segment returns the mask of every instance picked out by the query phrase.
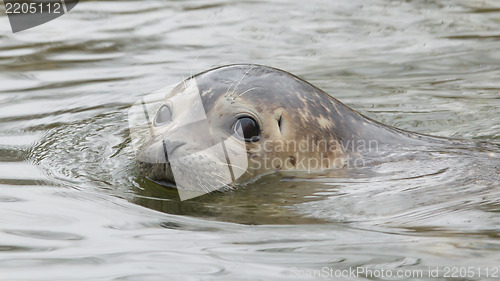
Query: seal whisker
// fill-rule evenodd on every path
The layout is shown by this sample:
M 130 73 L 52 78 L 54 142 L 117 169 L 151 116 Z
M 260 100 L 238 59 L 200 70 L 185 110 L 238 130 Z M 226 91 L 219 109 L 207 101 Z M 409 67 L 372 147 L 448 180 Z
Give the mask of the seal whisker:
M 186 80 L 184 77 L 184 75 L 181 75 L 183 84 L 185 89 L 187 89 L 187 85 Z
M 232 168 L 237 168 L 242 170 L 246 170 L 245 171 L 247 170 L 233 164 L 227 163 L 214 163 L 215 165 L 226 166 L 230 166 Z
M 209 192 L 210 192 L 214 190 L 213 187 L 215 186 L 213 186 L 213 182 L 215 182 L 221 185 L 222 186 L 227 185 L 224 182 L 213 177 L 213 175 L 211 175 L 210 180 L 212 183 L 212 184 L 207 184 L 208 181 L 202 182 L 201 183 L 201 179 L 199 177 L 197 178 L 199 185 L 202 189 L 205 189 L 202 191 Z
M 192 79 L 193 75 L 194 66 L 200 55 L 198 55 L 194 58 L 194 61 L 193 61 L 191 66 L 193 67 L 190 69 L 190 76 Z
M 225 179 L 222 175 L 214 173 L 211 173 L 210 176 L 212 179 L 216 180 L 215 176 L 216 176 L 220 179 L 223 180 Z
M 235 87 L 235 88 L 232 92 L 231 94 L 232 96 L 239 85 L 240 83 L 248 73 L 248 72 L 254 68 L 254 66 L 252 66 L 242 75 L 241 79 L 240 79 Z M 236 81 L 236 80 L 231 83 L 231 84 L 228 88 L 225 94 L 224 95 L 224 96 L 228 96 L 227 95 Z
M 229 86 L 227 90 L 224 94 L 225 97 L 227 94 L 228 94 L 231 89 L 231 88 L 234 84 L 235 82 L 236 84 L 236 80 L 232 82 Z M 245 75 L 244 73 L 243 77 Z
M 256 89 L 261 87 L 254 87 L 252 88 L 251 88 L 247 90 L 235 97 L 235 99 L 240 97 L 246 93 Z
M 241 82 L 248 74 L 254 67 L 255 66 L 251 66 L 243 75 L 238 82 L 232 92 L 231 95 L 233 95 L 237 89 Z
M 220 180 L 214 179 L 216 181 L 222 186 L 224 186 L 228 185 L 228 184 Z
M 244 168 L 231 164 L 228 164 L 228 166 L 230 166 L 232 168 L 236 168 L 242 171 L 246 171 L 246 169 L 242 169 Z M 233 170 L 234 172 L 234 169 Z

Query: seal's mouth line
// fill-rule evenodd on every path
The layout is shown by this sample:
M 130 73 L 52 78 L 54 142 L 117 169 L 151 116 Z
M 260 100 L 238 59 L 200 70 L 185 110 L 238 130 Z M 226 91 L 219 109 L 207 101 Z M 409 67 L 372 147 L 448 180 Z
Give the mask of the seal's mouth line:
M 157 184 L 167 187 L 173 188 L 177 188 L 177 186 L 175 182 L 167 179 L 159 180 L 154 180 L 148 177 L 146 177 L 146 179 Z

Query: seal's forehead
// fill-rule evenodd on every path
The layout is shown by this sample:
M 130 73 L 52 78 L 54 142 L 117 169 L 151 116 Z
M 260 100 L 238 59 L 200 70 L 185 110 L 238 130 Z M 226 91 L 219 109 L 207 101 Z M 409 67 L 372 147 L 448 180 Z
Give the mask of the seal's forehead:
M 299 106 L 303 103 L 304 98 L 298 98 L 313 95 L 317 95 L 322 91 L 305 81 L 285 71 L 269 67 L 257 65 L 230 65 L 206 71 L 193 77 L 196 81 L 200 93 L 205 104 L 209 106 L 219 99 L 224 99 L 230 102 L 236 102 L 240 99 L 252 100 L 253 104 L 261 102 L 266 103 Z
M 223 66 L 225 67 L 214 68 L 198 74 L 190 78 L 191 79 L 195 80 L 200 90 L 200 92 L 204 92 L 211 89 L 215 90 L 218 92 L 224 93 L 230 88 L 237 85 L 239 81 L 239 86 L 242 86 L 243 84 L 247 84 L 249 79 L 256 74 L 251 67 L 233 66 Z
M 201 73 L 194 76 L 197 82 L 200 87 L 219 85 L 219 86 L 237 88 L 236 85 L 240 86 L 243 84 L 250 84 L 264 86 L 268 85 L 271 82 L 284 82 L 285 80 L 290 81 L 297 77 L 285 71 L 265 66 L 246 64 L 240 65 L 230 65 L 212 69 Z
M 248 107 L 258 112 L 274 112 L 281 110 L 292 113 L 289 117 L 302 124 L 304 128 L 314 126 L 319 118 L 328 119 L 335 104 L 336 100 L 321 90 L 302 79 L 285 71 L 269 67 L 257 65 L 230 65 L 209 70 L 196 75 L 181 83 L 177 88 L 180 94 L 194 84 L 200 96 L 205 112 L 211 112 L 217 105 L 224 104 L 226 108 L 233 105 L 237 108 Z
M 344 106 L 338 101 L 325 92 L 302 79 L 285 71 L 269 67 L 257 65 L 229 65 L 205 71 L 182 82 L 172 92 L 182 93 L 190 89 L 196 89 L 196 93 L 200 96 L 203 107 L 206 113 L 210 113 L 214 110 L 221 110 L 221 103 L 226 110 L 233 105 L 236 112 L 244 107 L 256 113 L 276 114 L 286 112 L 286 118 L 285 123 L 292 124 L 296 127 L 295 133 L 299 132 L 303 135 L 321 135 L 329 138 L 335 126 L 342 127 L 343 113 Z M 334 124 L 336 120 L 340 120 L 338 124 Z
M 336 100 L 323 91 L 304 80 L 285 71 L 269 67 L 257 65 L 233 65 L 210 70 L 201 74 L 194 76 L 206 111 L 211 111 L 215 104 L 221 102 L 238 105 L 249 106 L 258 113 L 281 112 L 287 112 L 287 119 L 297 127 L 296 131 L 302 134 L 330 136 L 333 129 L 333 120 L 339 119 L 335 112 Z

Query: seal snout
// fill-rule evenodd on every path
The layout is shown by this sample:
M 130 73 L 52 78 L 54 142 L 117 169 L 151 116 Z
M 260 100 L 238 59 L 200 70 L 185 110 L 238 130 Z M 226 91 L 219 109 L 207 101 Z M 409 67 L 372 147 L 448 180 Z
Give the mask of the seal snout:
M 173 154 L 175 151 L 177 149 L 182 146 L 186 144 L 185 142 L 177 141 L 170 141 L 166 139 L 164 139 L 163 138 L 162 143 L 165 159 L 167 164 L 169 164 Z M 169 156 L 170 154 L 170 158 Z

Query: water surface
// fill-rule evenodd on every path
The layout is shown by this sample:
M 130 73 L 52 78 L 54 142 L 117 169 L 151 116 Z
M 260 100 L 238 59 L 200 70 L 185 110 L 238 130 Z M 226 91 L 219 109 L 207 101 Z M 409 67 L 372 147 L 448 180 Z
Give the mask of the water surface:
M 440 268 L 440 279 L 445 279 L 446 267 L 473 267 L 474 275 L 460 280 L 482 280 L 500 267 L 500 149 L 491 142 L 500 142 L 500 5 L 495 1 L 347 1 L 241 1 L 82 1 L 66 16 L 36 28 L 13 35 L 3 10 L 0 25 L 0 280 L 304 280 L 315 270 L 357 268 L 399 270 L 422 270 L 423 278 L 375 278 L 362 273 L 345 280 L 379 279 L 386 280 L 440 280 L 428 276 L 429 269 Z M 240 189 L 222 193 L 216 193 L 181 202 L 176 191 L 148 182 L 137 171 L 127 125 L 127 109 L 142 96 L 206 69 L 230 63 L 256 63 L 277 67 L 301 76 L 359 112 L 384 123 L 420 133 L 479 141 L 484 145 L 469 145 L 421 153 L 427 157 L 406 161 L 382 162 L 366 170 L 337 171 L 308 178 L 276 173 Z

